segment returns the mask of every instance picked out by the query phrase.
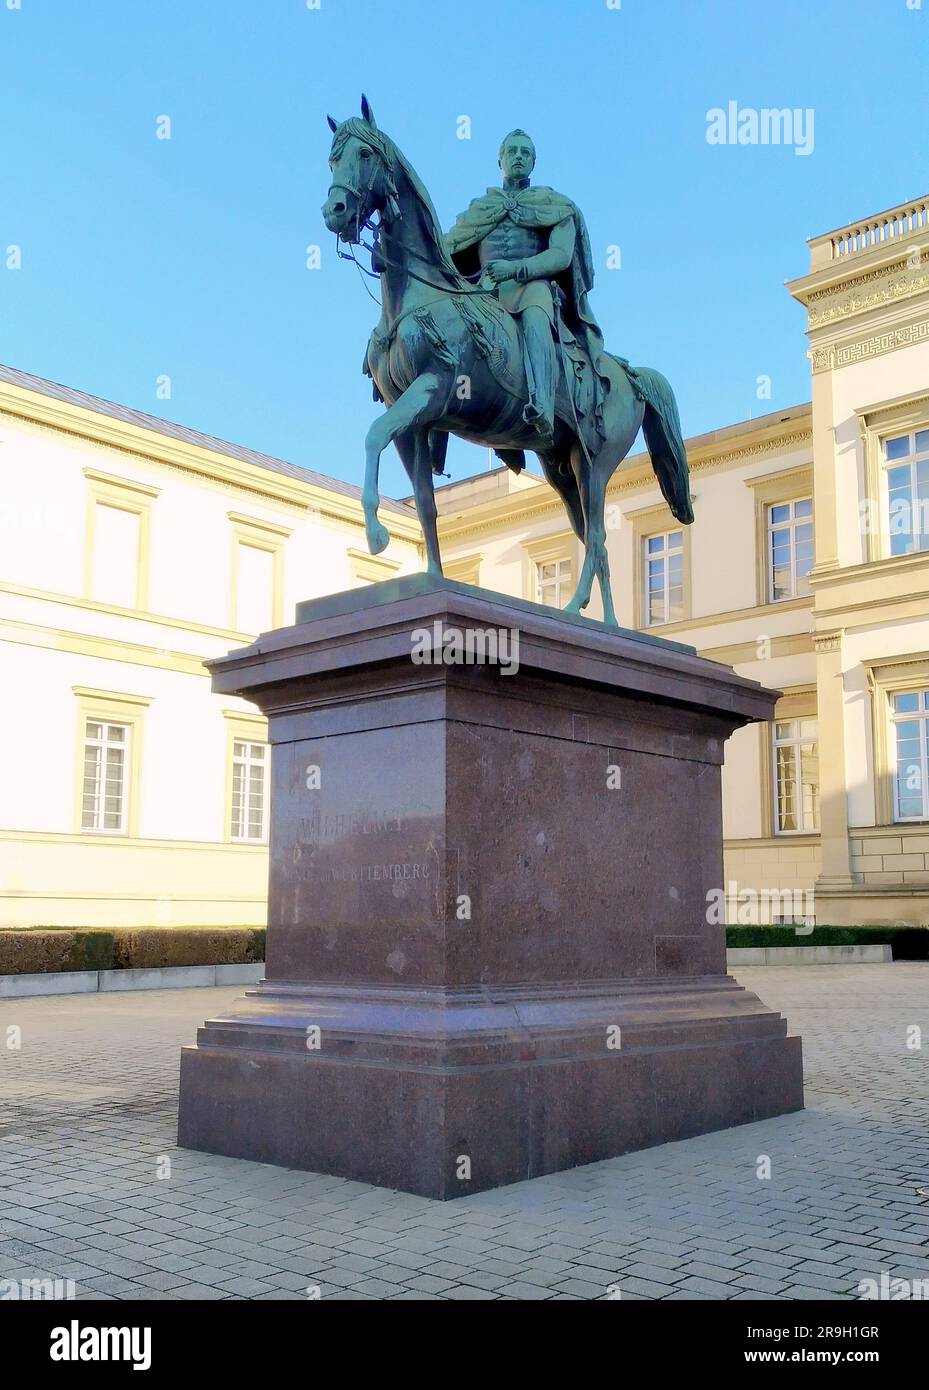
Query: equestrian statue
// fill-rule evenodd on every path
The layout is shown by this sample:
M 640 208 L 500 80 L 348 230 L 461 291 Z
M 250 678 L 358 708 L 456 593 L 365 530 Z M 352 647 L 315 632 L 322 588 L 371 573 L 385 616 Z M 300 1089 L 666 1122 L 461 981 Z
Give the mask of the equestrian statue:
M 599 583 L 605 623 L 616 625 L 606 544 L 605 499 L 608 482 L 642 430 L 660 488 L 675 518 L 686 525 L 693 521 L 686 456 L 675 398 L 667 380 L 653 368 L 636 368 L 604 350 L 602 334 L 587 300 L 594 276 L 586 223 L 576 204 L 553 189 L 529 184 L 537 155 L 531 138 L 518 128 L 505 137 L 498 154 L 504 185 L 487 189 L 444 236 L 426 187 L 393 140 L 378 128 L 367 98 L 361 97 L 361 117 L 337 122 L 330 116 L 332 185 L 322 211 L 327 227 L 342 243 L 370 250 L 372 274 L 381 278 L 381 316 L 368 344 L 363 370 L 372 378 L 375 398 L 388 406 L 368 431 L 362 501 L 369 549 L 375 555 L 388 545 L 388 533 L 378 519 L 380 454 L 393 441 L 410 478 L 426 548 L 428 573 L 442 575 L 432 476 L 443 474 L 449 433 L 493 449 L 509 468 L 521 471 L 527 450 L 537 454 L 544 476 L 562 498 L 573 530 L 585 546 L 585 560 L 575 594 L 564 611 L 578 613 L 588 606 L 595 577 Z

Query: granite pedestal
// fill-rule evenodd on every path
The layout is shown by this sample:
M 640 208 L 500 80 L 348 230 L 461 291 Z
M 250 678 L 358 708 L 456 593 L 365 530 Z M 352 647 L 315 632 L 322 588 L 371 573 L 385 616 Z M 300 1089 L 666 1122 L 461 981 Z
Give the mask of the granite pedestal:
M 300 605 L 298 622 L 210 664 L 215 691 L 244 696 L 266 712 L 273 749 L 270 894 L 266 979 L 198 1032 L 197 1045 L 182 1052 L 179 1139 L 182 1146 L 362 1180 L 438 1198 L 454 1197 L 800 1108 L 803 1104 L 800 1038 L 788 1036 L 784 1020 L 726 974 L 724 929 L 708 909 L 708 894 L 723 887 L 720 773 L 726 738 L 742 724 L 772 717 L 775 694 L 682 646 L 615 629 L 468 586 L 412 576 Z

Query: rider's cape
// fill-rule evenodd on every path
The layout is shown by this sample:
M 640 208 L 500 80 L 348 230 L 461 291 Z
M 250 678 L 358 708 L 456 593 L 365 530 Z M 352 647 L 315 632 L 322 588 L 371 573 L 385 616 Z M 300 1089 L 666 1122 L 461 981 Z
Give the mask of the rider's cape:
M 603 335 L 587 300 L 594 278 L 592 255 L 585 220 L 579 208 L 571 200 L 548 187 L 535 186 L 513 191 L 491 186 L 484 195 L 474 200 L 444 238 L 446 247 L 460 273 L 471 276 L 480 270 L 477 247 L 508 214 L 519 226 L 548 229 L 571 217 L 575 227 L 575 247 L 571 265 L 555 278 L 563 294 L 561 313 L 563 321 L 562 342 L 573 367 L 572 391 L 576 414 L 591 453 L 603 438 L 602 402 L 610 383 L 603 366 Z M 634 376 L 624 359 L 617 359 L 628 372 L 635 387 Z

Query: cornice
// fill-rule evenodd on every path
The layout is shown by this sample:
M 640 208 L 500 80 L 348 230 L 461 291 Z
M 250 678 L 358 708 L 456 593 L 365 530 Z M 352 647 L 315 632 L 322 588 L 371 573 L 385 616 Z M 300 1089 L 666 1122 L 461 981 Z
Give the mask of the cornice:
M 223 490 L 232 490 L 300 513 L 315 512 L 363 529 L 364 523 L 360 500 L 338 494 L 308 479 L 292 478 L 170 436 L 161 436 L 137 426 L 18 388 L 0 382 L 0 414 L 38 432 L 49 431 L 80 442 L 83 446 L 112 458 L 114 454 L 212 483 Z M 380 518 L 394 537 L 415 542 L 420 539 L 420 527 L 412 511 L 409 518 L 384 509 Z
M 839 287 L 829 287 L 812 292 L 808 298 L 808 325 L 811 330 L 910 298 L 929 290 L 929 253 L 918 268 L 910 266 L 908 261 L 874 269 Z
M 81 610 L 110 615 L 149 625 L 177 628 L 189 633 L 221 639 L 230 645 L 242 646 L 254 641 L 254 634 L 246 634 L 233 629 L 216 627 L 183 618 L 123 607 L 80 596 L 35 588 L 0 580 L 0 593 L 7 593 L 16 597 L 61 605 Z
M 922 651 L 915 653 L 909 653 L 901 655 L 882 655 L 869 659 L 861 658 L 861 665 L 869 671 L 879 670 L 885 668 L 893 668 L 911 666 L 924 666 L 929 660 L 929 652 Z
M 896 398 L 855 409 L 854 414 L 858 419 L 863 432 L 873 427 L 892 422 L 909 412 L 921 411 L 929 402 L 929 390 L 910 392 Z
M 637 629 L 651 631 L 660 636 L 670 635 L 676 638 L 680 634 L 711 628 L 723 624 L 747 620 L 757 621 L 786 612 L 805 610 L 812 618 L 813 606 L 810 595 L 797 598 L 743 608 L 708 613 L 657 626 L 653 629 Z M 794 632 L 770 637 L 772 641 L 808 635 L 811 628 L 801 628 Z M 753 641 L 753 647 L 758 643 Z
M 830 569 L 815 573 L 811 577 L 813 588 L 817 591 L 845 584 L 873 576 L 885 576 L 897 573 L 914 571 L 918 574 L 929 574 L 929 551 L 920 551 L 898 556 L 890 556 L 875 560 L 869 560 L 852 565 L 836 566 Z

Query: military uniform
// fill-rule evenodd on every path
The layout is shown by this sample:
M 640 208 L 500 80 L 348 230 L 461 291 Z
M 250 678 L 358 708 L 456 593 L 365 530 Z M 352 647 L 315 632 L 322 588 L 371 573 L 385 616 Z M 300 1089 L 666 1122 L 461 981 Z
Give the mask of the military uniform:
M 479 264 L 482 268 L 494 260 L 521 261 L 539 254 L 549 248 L 550 229 L 518 224 L 508 213 L 478 245 Z M 536 306 L 545 312 L 550 322 L 554 324 L 554 309 L 549 278 L 528 280 L 522 284 L 515 280 L 506 280 L 499 285 L 498 294 L 501 306 L 513 314 L 519 314 L 529 306 Z

